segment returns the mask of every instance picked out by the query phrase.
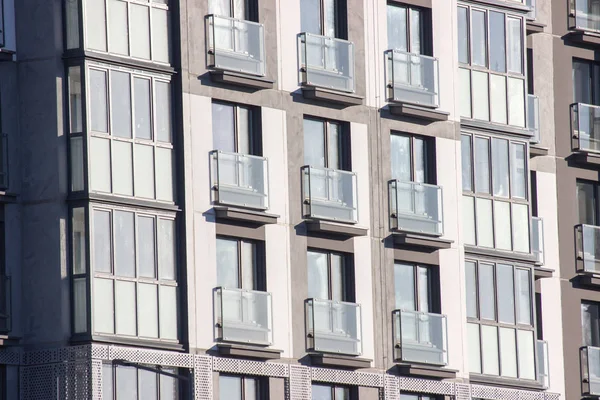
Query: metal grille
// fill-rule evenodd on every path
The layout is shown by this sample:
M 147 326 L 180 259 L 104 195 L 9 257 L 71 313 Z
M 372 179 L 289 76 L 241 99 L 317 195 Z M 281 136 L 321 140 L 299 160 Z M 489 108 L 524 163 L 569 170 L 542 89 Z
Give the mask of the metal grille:
M 312 396 L 311 383 L 311 377 L 310 368 L 308 367 L 297 365 L 290 365 L 290 376 L 289 381 L 290 397 L 289 395 L 290 400 L 311 400 Z
M 90 399 L 91 379 L 90 372 L 91 370 L 89 362 L 83 361 L 77 361 L 60 364 L 55 369 L 59 374 L 58 384 L 60 393 L 59 398 L 73 400 Z
M 511 389 L 507 389 L 489 386 L 479 385 L 471 385 L 472 397 L 477 398 L 495 400 L 520 400 L 519 390 Z
M 289 376 L 288 367 L 286 364 L 278 363 L 252 361 L 241 359 L 214 357 L 213 360 L 213 371 L 262 376 L 281 377 L 285 378 Z
M 384 396 L 386 400 L 399 400 L 400 396 L 400 391 L 399 378 L 395 376 L 389 375 L 386 374 L 384 380 L 385 385 L 384 388 Z
M 39 366 L 25 367 L 21 369 L 20 390 L 21 388 L 21 400 L 41 400 L 50 398 L 55 400 L 57 397 L 57 387 L 56 382 L 58 377 L 56 371 L 58 365 L 45 365 Z
M 194 379 L 194 386 L 195 400 L 212 400 L 213 398 L 212 356 L 204 356 L 198 355 L 194 357 L 194 371 L 193 375 Z
M 471 386 L 468 384 L 459 383 L 455 383 L 455 396 L 456 400 L 470 400 L 471 398 Z
M 544 398 L 545 396 L 545 400 L 559 400 L 560 398 L 560 394 L 556 393 L 552 393 L 546 392 Z
M 383 387 L 383 374 L 370 373 L 364 372 L 357 372 L 344 370 L 340 370 L 321 368 L 311 368 L 311 377 L 313 381 L 327 382 L 351 385 L 374 387 Z
M 103 396 L 102 389 L 103 378 L 102 373 L 103 373 L 102 366 L 102 361 L 98 360 L 91 360 L 91 369 L 90 373 L 91 379 L 91 386 L 92 400 L 102 400 Z
M 20 365 L 22 362 L 22 355 L 21 351 L 17 350 L 9 350 L 8 349 L 0 351 L 0 364 L 13 365 Z
M 400 390 L 403 391 L 425 393 L 433 394 L 454 396 L 454 382 L 432 380 L 404 377 L 400 377 L 399 382 Z
M 191 354 L 179 353 L 145 349 L 121 347 L 119 346 L 109 346 L 108 353 L 108 360 L 123 359 L 133 362 L 176 367 L 193 368 L 193 358 Z

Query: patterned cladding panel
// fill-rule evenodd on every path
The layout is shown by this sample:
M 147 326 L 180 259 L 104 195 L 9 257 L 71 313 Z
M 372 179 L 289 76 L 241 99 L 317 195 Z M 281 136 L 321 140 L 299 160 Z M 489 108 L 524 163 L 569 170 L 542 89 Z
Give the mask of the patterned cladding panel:
M 400 389 L 399 378 L 395 376 L 385 374 L 384 383 L 384 395 L 385 399 L 390 400 L 399 400 L 400 396 Z
M 308 367 L 296 365 L 290 365 L 290 373 L 289 384 L 290 394 L 289 396 L 290 400 L 311 400 L 312 396 L 311 377 L 310 368 Z
M 103 374 L 102 365 L 102 360 L 91 360 L 91 374 L 90 372 L 91 379 L 91 384 L 92 400 L 102 400 L 102 386 L 103 380 L 102 372 Z
M 194 358 L 194 371 L 193 375 L 194 379 L 194 392 L 195 400 L 213 400 L 213 394 L 212 357 L 196 355 Z
M 360 372 L 322 368 L 311 368 L 311 376 L 313 381 L 328 382 L 351 385 L 374 387 L 383 387 L 383 374 Z
M 156 350 L 123 347 L 117 346 L 109 346 L 108 353 L 108 360 L 122 359 L 133 362 L 176 367 L 193 368 L 193 357 L 191 354 L 171 352 Z
M 455 383 L 455 399 L 458 400 L 470 400 L 471 398 L 471 385 L 467 384 L 459 383 Z
M 432 380 L 403 377 L 399 378 L 400 391 L 404 391 L 413 392 L 433 394 L 454 396 L 455 392 L 454 386 L 454 382 Z
M 289 376 L 289 372 L 288 365 L 279 363 L 252 361 L 241 359 L 214 357 L 213 360 L 213 371 L 262 376 L 281 377 L 285 378 Z

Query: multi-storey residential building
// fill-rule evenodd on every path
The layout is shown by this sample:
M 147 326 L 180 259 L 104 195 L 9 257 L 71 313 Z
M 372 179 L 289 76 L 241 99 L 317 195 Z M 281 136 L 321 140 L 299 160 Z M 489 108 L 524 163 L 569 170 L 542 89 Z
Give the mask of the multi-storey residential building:
M 524 399 L 553 400 L 600 396 L 600 322 L 598 164 L 596 113 L 600 100 L 600 70 L 593 54 L 600 44 L 600 8 L 591 0 L 357 0 L 0 0 L 0 399 L 157 399 L 424 400 L 443 398 L 505 400 Z

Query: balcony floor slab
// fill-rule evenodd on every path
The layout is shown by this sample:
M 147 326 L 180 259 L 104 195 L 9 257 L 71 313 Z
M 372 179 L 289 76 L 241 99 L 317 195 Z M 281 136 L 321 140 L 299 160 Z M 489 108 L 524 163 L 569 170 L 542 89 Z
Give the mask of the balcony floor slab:
M 552 269 L 544 268 L 536 266 L 534 269 L 534 276 L 536 280 L 538 279 L 549 278 L 553 276 L 553 272 L 554 272 Z
M 548 147 L 543 147 L 538 144 L 536 144 L 530 146 L 530 157 L 543 156 L 547 156 L 549 151 Z
M 272 89 L 274 85 L 274 81 L 262 77 L 220 70 L 210 71 L 210 76 L 212 81 L 217 83 L 224 84 L 247 87 L 255 89 Z
M 269 214 L 265 212 L 244 209 L 225 206 L 214 206 L 215 214 L 217 220 L 226 220 L 235 222 L 239 222 L 257 225 L 275 224 L 280 216 L 273 214 Z
M 423 249 L 431 251 L 450 248 L 453 242 L 452 240 L 442 239 L 438 237 L 429 236 L 406 232 L 393 232 L 393 243 L 398 246 Z
M 220 343 L 216 345 L 219 355 L 231 357 L 250 358 L 266 360 L 280 359 L 281 357 L 282 350 L 278 350 L 265 347 L 238 344 Z
M 321 353 L 311 353 L 310 356 L 311 364 L 316 366 L 331 367 L 338 367 L 350 369 L 370 368 L 372 360 L 368 359 L 349 356 L 338 355 Z
M 361 105 L 363 104 L 363 97 L 351 93 L 311 86 L 303 86 L 302 91 L 303 97 L 307 99 L 339 104 L 346 106 Z
M 452 379 L 456 378 L 457 370 L 449 369 L 439 366 L 416 364 L 412 364 L 398 363 L 396 367 L 400 375 L 405 375 L 423 377 L 442 379 Z
M 306 220 L 306 226 L 307 232 L 337 236 L 346 237 L 366 236 L 369 230 L 366 228 L 320 220 Z
M 390 112 L 390 114 L 416 118 L 433 121 L 447 121 L 449 116 L 448 112 L 420 106 L 402 103 L 391 103 L 388 105 Z
M 573 154 L 573 161 L 580 164 L 587 165 L 600 165 L 600 154 L 599 154 L 588 152 L 581 151 Z

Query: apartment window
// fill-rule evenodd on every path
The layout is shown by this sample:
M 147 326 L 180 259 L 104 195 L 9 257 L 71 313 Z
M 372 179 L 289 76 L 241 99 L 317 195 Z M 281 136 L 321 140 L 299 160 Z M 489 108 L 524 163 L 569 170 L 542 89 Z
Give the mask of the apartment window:
M 528 183 L 527 146 L 525 142 L 471 134 L 463 134 L 461 138 L 463 205 L 463 218 L 465 229 L 465 243 L 470 245 L 524 253 L 530 253 L 529 227 L 530 217 L 528 194 Z
M 173 163 L 173 144 L 171 118 L 171 87 L 168 78 L 132 72 L 122 69 L 102 68 L 95 66 L 88 68 L 88 118 L 90 170 L 90 191 L 170 202 L 174 202 Z M 77 102 L 71 104 L 77 108 Z
M 347 170 L 351 170 L 350 150 L 349 135 L 346 130 L 344 124 L 339 122 L 322 120 L 304 117 L 304 163 L 313 167 Z
M 301 31 L 308 33 L 335 38 L 347 39 L 346 14 L 346 0 L 301 0 L 300 4 L 301 8 Z
M 248 376 L 224 375 L 222 373 L 219 377 L 219 399 L 224 400 L 257 400 L 266 399 L 268 396 L 267 384 L 265 379 Z
M 160 373 L 174 374 L 178 374 L 177 368 L 146 366 L 150 368 L 156 368 L 157 372 L 153 372 L 148 370 L 131 366 L 116 365 L 110 364 L 103 364 L 102 377 L 102 389 L 103 399 L 108 400 L 118 400 L 122 399 L 133 400 L 177 400 L 180 398 L 179 393 L 179 384 L 176 378 Z
M 406 311 L 434 312 L 437 307 L 437 300 L 434 296 L 434 287 L 433 282 L 436 278 L 431 267 L 400 262 L 395 262 L 394 269 L 395 303 L 395 309 L 400 309 Z
M 391 135 L 391 157 L 392 179 L 422 183 L 434 183 L 434 169 L 432 165 L 434 161 L 434 157 L 432 151 L 434 146 L 429 140 L 415 136 L 395 133 Z
M 493 10 L 461 5 L 458 9 L 458 42 L 460 90 L 460 111 L 462 117 L 521 127 L 525 127 L 525 62 L 523 17 Z
M 585 224 L 595 226 L 600 226 L 600 222 L 598 218 L 599 214 L 598 190 L 599 186 L 598 183 L 578 180 L 576 185 L 577 191 L 578 215 L 580 224 Z
M 573 79 L 573 95 L 574 103 L 580 103 L 592 105 L 600 105 L 600 64 L 585 60 L 573 60 L 573 69 L 572 73 Z
M 582 334 L 582 341 L 584 346 L 600 347 L 600 304 L 595 302 L 586 302 L 581 303 Z
M 314 250 L 307 251 L 308 267 L 308 297 L 317 299 L 339 301 L 354 302 L 354 284 L 353 267 L 351 264 L 350 256 L 339 253 Z
M 149 212 L 91 207 L 91 254 L 93 277 L 92 283 L 93 303 L 93 331 L 98 334 L 127 336 L 159 340 L 174 341 L 178 339 L 177 275 L 176 264 L 175 222 L 172 215 L 157 215 Z M 74 278 L 74 289 L 76 296 L 80 286 L 78 273 Z M 76 305 L 75 325 L 84 318 L 78 316 Z M 81 254 L 81 250 L 74 250 L 74 255 Z M 74 216 L 80 209 L 73 209 Z M 81 288 L 85 291 L 85 279 Z
M 329 385 L 321 384 L 312 384 L 312 400 L 355 400 L 357 397 L 354 388 L 349 387 L 345 386 Z
M 430 47 L 430 36 L 428 33 L 432 30 L 429 22 L 430 14 L 424 10 L 417 8 L 405 6 L 395 2 L 391 2 L 387 4 L 387 25 L 388 49 L 395 50 L 417 54 L 431 54 Z
M 533 294 L 531 268 L 501 263 L 469 260 L 465 262 L 467 297 L 467 312 L 469 343 L 469 360 L 470 372 L 480 374 L 532 380 L 536 380 L 535 353 L 535 331 L 533 311 Z
M 102 52 L 163 63 L 170 63 L 170 29 L 168 0 L 156 0 L 149 2 L 142 2 L 131 0 L 84 0 L 84 27 L 86 48 Z M 77 14 L 76 5 L 68 3 L 67 12 L 68 35 L 66 40 L 68 49 L 79 47 L 79 31 L 76 27 Z
M 213 145 L 216 150 L 233 153 L 237 153 L 249 155 L 259 155 L 262 153 L 260 144 L 259 123 L 256 122 L 257 117 L 254 108 L 230 103 L 216 102 L 212 102 L 212 109 L 213 139 Z
M 263 247 L 256 242 L 241 239 L 218 237 L 216 242 L 217 260 L 217 280 L 218 286 L 229 288 L 235 288 L 249 290 L 258 290 L 262 291 L 266 290 L 265 279 Z
M 400 400 L 439 400 L 439 397 L 430 395 L 415 393 L 400 392 Z
M 209 0 L 209 14 L 227 17 L 242 20 L 258 21 L 257 14 L 257 0 Z

